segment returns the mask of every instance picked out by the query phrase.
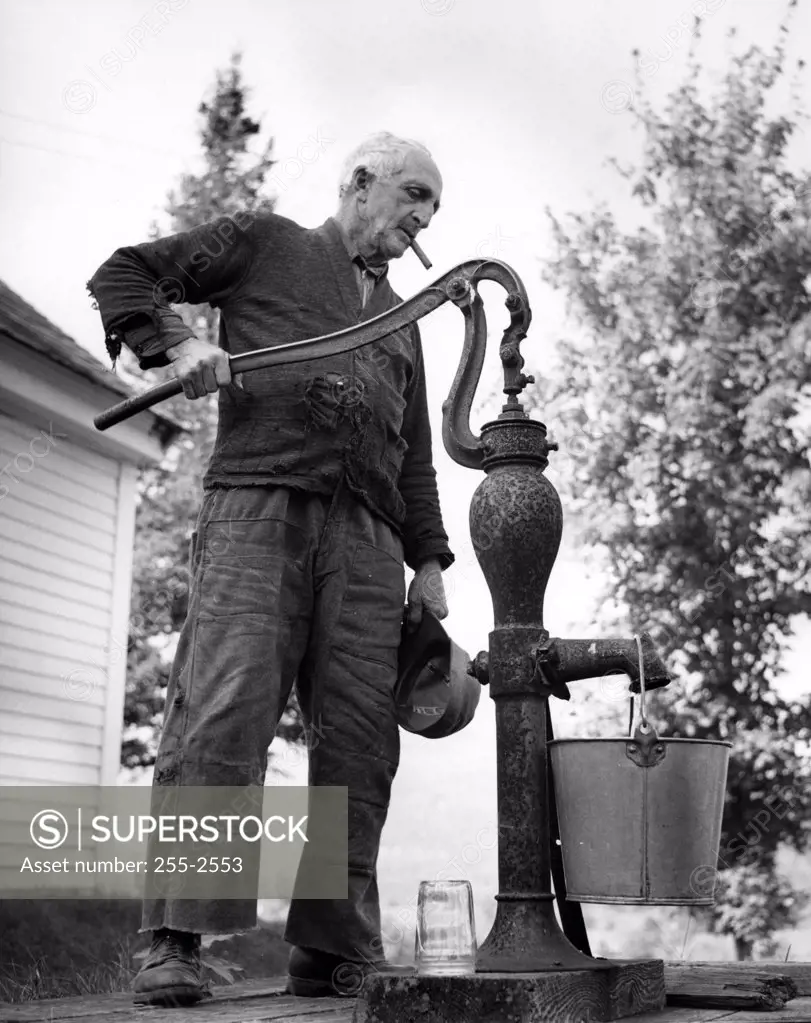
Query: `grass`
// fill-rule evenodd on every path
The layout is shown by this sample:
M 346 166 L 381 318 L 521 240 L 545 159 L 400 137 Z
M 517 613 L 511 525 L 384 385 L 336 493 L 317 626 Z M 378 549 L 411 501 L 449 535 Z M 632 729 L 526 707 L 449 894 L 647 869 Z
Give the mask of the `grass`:
M 45 998 L 64 997 L 127 990 L 134 974 L 133 957 L 148 944 L 147 936 L 137 934 L 140 923 L 140 905 L 136 902 L 112 900 L 8 900 L 0 902 L 0 932 L 4 936 L 0 945 L 0 1001 L 17 1003 Z
M 141 920 L 141 902 L 124 900 L 84 900 L 0 900 L 0 1002 L 21 1003 L 35 1000 L 130 991 L 132 980 L 149 945 L 150 935 L 137 933 Z M 283 940 L 280 926 L 276 925 L 241 934 L 204 941 L 203 959 L 212 985 L 223 985 L 242 979 L 280 976 L 286 971 L 289 947 Z
M 139 934 L 141 904 L 135 900 L 0 900 L 0 1002 L 20 1003 L 43 999 L 129 991 L 151 936 Z M 593 953 L 628 958 L 636 955 L 673 960 L 732 960 L 733 954 L 728 937 L 705 934 L 684 910 L 659 907 L 653 912 L 635 907 L 610 907 L 584 906 Z M 203 960 L 214 986 L 245 979 L 276 977 L 285 974 L 289 948 L 282 938 L 283 920 L 243 934 L 204 940 Z M 384 933 L 397 938 L 387 941 L 386 954 L 394 963 L 414 962 L 413 914 L 396 915 L 391 906 L 384 914 Z M 776 935 L 778 950 L 775 960 L 811 961 L 811 913 L 799 929 Z M 477 924 L 482 942 L 492 922 L 482 908 Z

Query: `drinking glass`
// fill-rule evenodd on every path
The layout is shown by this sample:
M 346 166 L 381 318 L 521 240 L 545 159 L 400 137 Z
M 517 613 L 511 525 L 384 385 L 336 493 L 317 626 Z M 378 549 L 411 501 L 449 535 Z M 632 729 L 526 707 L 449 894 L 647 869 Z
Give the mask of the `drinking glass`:
M 472 887 L 468 880 L 422 881 L 419 888 L 415 953 L 417 972 L 421 975 L 452 975 L 475 973 L 476 945 Z

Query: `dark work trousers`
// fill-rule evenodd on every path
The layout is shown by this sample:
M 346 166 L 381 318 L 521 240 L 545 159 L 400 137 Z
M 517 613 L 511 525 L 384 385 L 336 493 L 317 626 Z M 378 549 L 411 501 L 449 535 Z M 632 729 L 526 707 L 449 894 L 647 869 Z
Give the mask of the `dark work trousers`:
M 220 488 L 206 492 L 193 542 L 189 606 L 168 685 L 164 726 L 156 762 L 153 785 L 236 786 L 261 784 L 267 768 L 267 752 L 295 681 L 306 726 L 315 726 L 309 757 L 309 785 L 348 786 L 348 900 L 292 900 L 285 936 L 290 943 L 360 960 L 380 957 L 380 912 L 375 863 L 401 749 L 393 696 L 405 593 L 402 542 L 398 535 L 340 484 L 333 498 L 280 486 Z M 163 898 L 144 901 L 142 931 L 166 927 L 186 932 L 222 934 L 252 928 L 256 923 L 256 900 L 199 900 Z

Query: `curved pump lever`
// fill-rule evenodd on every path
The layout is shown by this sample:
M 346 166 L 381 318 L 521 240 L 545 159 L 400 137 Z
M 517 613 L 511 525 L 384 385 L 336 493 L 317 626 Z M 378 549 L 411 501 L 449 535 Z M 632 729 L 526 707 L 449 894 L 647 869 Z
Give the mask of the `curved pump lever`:
M 461 360 L 447 399 L 443 405 L 443 440 L 450 455 L 459 463 L 477 469 L 483 460 L 479 440 L 470 430 L 470 414 L 483 363 L 487 338 L 487 330 L 483 304 L 475 286 L 482 280 L 494 280 L 508 292 L 506 304 L 512 318 L 501 342 L 501 354 L 505 375 L 505 391 L 518 409 L 515 397 L 532 380 L 520 373 L 523 363 L 518 347 L 528 330 L 531 314 L 524 285 L 512 268 L 498 260 L 470 260 L 456 266 L 432 284 L 392 309 L 360 324 L 331 334 L 240 354 L 230 358 L 230 368 L 233 375 L 278 365 L 328 357 L 368 345 L 415 322 L 449 301 L 453 301 L 465 316 L 465 336 Z M 94 423 L 98 430 L 103 431 L 171 397 L 183 393 L 179 380 L 172 379 L 112 407 L 96 417 Z

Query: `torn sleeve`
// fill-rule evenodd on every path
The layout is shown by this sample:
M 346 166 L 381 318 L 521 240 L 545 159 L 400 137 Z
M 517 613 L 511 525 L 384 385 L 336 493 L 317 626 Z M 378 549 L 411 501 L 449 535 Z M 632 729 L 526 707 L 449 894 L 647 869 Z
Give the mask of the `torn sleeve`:
M 437 558 L 443 571 L 456 560 L 449 547 L 448 537 L 442 521 L 436 476 L 432 458 L 432 441 L 427 402 L 427 393 L 421 340 L 418 328 L 414 324 L 413 329 L 416 355 L 414 373 L 409 385 L 401 433 L 408 446 L 404 459 L 398 487 L 407 509 L 403 529 L 404 553 L 406 562 L 413 570 L 429 558 Z
M 220 305 L 236 292 L 249 273 L 254 257 L 253 215 L 247 214 L 217 219 L 192 230 L 134 246 L 119 248 L 96 271 L 86 286 L 101 316 L 108 353 L 114 364 L 124 343 L 137 356 L 141 370 L 169 365 L 166 349 L 196 335 L 170 306 L 186 303 Z

